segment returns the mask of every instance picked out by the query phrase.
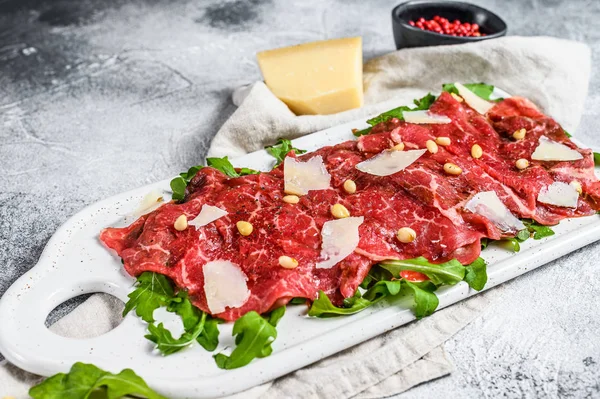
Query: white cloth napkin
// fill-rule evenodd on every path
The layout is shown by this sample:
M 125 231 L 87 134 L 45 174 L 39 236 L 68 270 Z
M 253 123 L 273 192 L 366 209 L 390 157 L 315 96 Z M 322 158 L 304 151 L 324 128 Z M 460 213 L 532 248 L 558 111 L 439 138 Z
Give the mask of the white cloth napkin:
M 260 82 L 250 87 L 239 108 L 216 134 L 208 156 L 228 156 L 232 158 L 260 149 L 282 137 L 294 138 L 345 122 L 363 118 L 412 101 L 430 91 L 438 92 L 444 82 L 486 82 L 497 86 L 512 94 L 527 97 L 560 122 L 571 134 L 575 131 L 583 110 L 590 73 L 590 50 L 585 44 L 545 37 L 508 37 L 472 44 L 400 50 L 370 61 L 364 66 L 365 104 L 363 108 L 327 116 L 296 116 Z M 443 350 L 443 343 L 480 314 L 499 292 L 498 288 L 435 313 L 430 317 L 397 329 L 274 381 L 233 396 L 237 399 L 245 398 L 376 398 L 394 395 L 426 381 L 448 374 L 453 367 Z M 67 336 L 92 336 L 106 332 L 119 323 L 122 303 L 109 296 L 95 295 L 53 326 L 53 330 Z M 0 365 L 0 396 L 11 395 L 17 398 L 26 398 L 28 388 L 41 379 L 5 363 Z

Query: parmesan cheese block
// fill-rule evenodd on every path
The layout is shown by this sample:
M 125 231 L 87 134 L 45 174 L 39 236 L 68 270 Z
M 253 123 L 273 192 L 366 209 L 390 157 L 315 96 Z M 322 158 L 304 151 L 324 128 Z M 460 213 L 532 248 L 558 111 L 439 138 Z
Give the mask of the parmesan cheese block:
M 433 114 L 428 111 L 424 110 L 419 110 L 417 111 L 406 111 L 402 112 L 403 117 L 406 122 L 416 124 L 447 124 L 451 122 L 450 118 L 444 115 Z
M 225 311 L 227 307 L 232 308 L 236 308 L 241 306 L 248 300 L 250 293 L 247 287 L 247 277 L 238 265 L 226 260 L 219 260 L 206 263 L 203 268 L 204 282 L 204 289 L 207 301 L 208 308 L 214 315 Z
M 318 155 L 305 162 L 302 162 L 292 157 L 286 157 L 284 161 L 284 190 L 286 194 L 305 195 L 311 190 L 320 190 L 330 188 L 330 181 L 331 177 L 326 168 L 320 155 Z
M 353 253 L 359 242 L 359 226 L 364 222 L 364 217 L 349 217 L 325 222 L 321 231 L 322 243 L 321 256 L 324 260 L 316 264 L 316 268 L 323 268 L 327 269 L 331 268 L 351 254 Z
M 428 150 L 422 149 L 421 150 L 399 151 L 391 150 L 387 150 L 371 158 L 356 165 L 356 168 L 362 172 L 378 176 L 388 176 L 398 172 L 404 169 L 410 165 L 423 155 Z
M 277 97 L 287 104 L 290 109 L 298 115 L 311 114 L 331 114 L 363 106 L 362 65 L 362 42 L 360 37 L 355 37 L 314 42 L 261 52 L 257 54 L 258 62 L 266 84 Z
M 539 139 L 539 144 L 536 148 L 531 157 L 533 160 L 546 161 L 570 161 L 583 159 L 583 156 L 577 151 L 563 144 L 555 142 L 542 135 Z
M 200 213 L 192 220 L 188 222 L 188 225 L 198 228 L 206 225 L 228 214 L 227 212 L 217 207 L 209 205 L 204 204 L 201 209 Z
M 476 213 L 488 219 L 498 227 L 503 232 L 516 232 L 525 229 L 526 226 L 510 212 L 508 208 L 503 204 L 494 191 L 479 192 L 469 200 L 464 207 L 464 209 L 474 213 Z
M 482 115 L 487 113 L 490 109 L 494 107 L 494 103 L 492 103 L 483 99 L 474 93 L 462 84 L 458 82 L 454 84 L 458 91 L 460 96 L 462 97 L 469 106 Z
M 537 198 L 539 202 L 562 207 L 577 208 L 579 195 L 577 189 L 572 185 L 562 182 L 555 182 L 539 191 Z

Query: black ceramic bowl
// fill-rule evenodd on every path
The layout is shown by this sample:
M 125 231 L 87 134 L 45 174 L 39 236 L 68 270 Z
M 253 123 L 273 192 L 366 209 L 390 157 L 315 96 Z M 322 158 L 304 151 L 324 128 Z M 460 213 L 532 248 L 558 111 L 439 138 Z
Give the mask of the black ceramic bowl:
M 491 39 L 503 36 L 507 33 L 507 25 L 500 17 L 488 10 L 472 4 L 456 1 L 439 1 L 417 0 L 400 4 L 392 10 L 392 21 L 394 37 L 397 49 L 411 47 L 415 47 L 439 45 L 468 43 Z M 477 23 L 480 27 L 480 32 L 486 35 L 477 37 L 461 37 L 446 35 L 424 30 L 409 25 L 409 21 L 415 21 L 422 17 L 429 21 L 436 15 L 452 20 L 458 19 L 462 22 Z

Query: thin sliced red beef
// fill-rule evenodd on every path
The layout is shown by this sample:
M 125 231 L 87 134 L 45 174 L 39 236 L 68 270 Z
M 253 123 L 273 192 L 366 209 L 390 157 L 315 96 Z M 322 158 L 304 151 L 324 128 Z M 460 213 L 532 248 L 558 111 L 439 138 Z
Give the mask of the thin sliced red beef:
M 296 204 L 283 203 L 283 166 L 264 174 L 229 178 L 213 168 L 202 168 L 188 186 L 183 203 L 169 202 L 125 228 L 107 228 L 101 234 L 101 240 L 120 255 L 128 273 L 135 276 L 149 270 L 170 276 L 179 288 L 188 290 L 193 303 L 205 311 L 209 311 L 204 291 L 203 265 L 213 260 L 227 260 L 239 266 L 246 276 L 250 297 L 242 306 L 215 315 L 226 320 L 234 320 L 251 310 L 263 313 L 293 297 L 316 298 L 319 290 L 324 290 L 336 305 L 354 293 L 372 266 L 383 259 L 405 259 L 423 256 L 434 262 L 443 262 L 454 258 L 465 264 L 473 261 L 480 255 L 480 240 L 484 237 L 496 239 L 516 233 L 501 231 L 485 217 L 463 210 L 465 203 L 478 192 L 493 190 L 512 213 L 521 218 L 532 218 L 543 224 L 553 224 L 566 217 L 588 215 L 600 206 L 600 184 L 594 175 L 591 151 L 578 149 L 585 159 L 574 162 L 534 162 L 522 172 L 513 165 L 518 158 L 530 158 L 541 134 L 575 148 L 558 124 L 538 111 L 532 104 L 523 99 L 513 98 L 501 101 L 485 117 L 444 92 L 432 106 L 430 112 L 449 116 L 453 123 L 438 125 L 414 125 L 394 119 L 375 126 L 370 135 L 300 156 L 304 161 L 318 155 L 322 157 L 331 177 L 331 189 L 312 191 Z M 359 229 L 360 242 L 354 252 L 330 269 L 316 269 L 321 250 L 321 230 L 325 222 L 333 220 L 329 207 L 337 203 L 343 204 L 353 216 L 364 216 L 364 221 Z M 425 141 L 448 136 L 452 143 L 433 154 L 428 152 L 404 170 L 390 176 L 380 177 L 360 172 L 355 165 L 402 142 L 407 150 L 425 148 Z M 584 194 L 577 209 L 562 208 L 537 203 L 539 190 L 555 181 L 569 182 L 575 179 L 582 183 Z M 174 221 L 182 214 L 193 220 L 206 203 L 228 211 L 227 215 L 203 227 L 189 227 L 183 231 L 174 230 Z M 418 235 L 412 243 L 400 243 L 395 234 L 401 227 L 411 227 Z M 277 261 L 282 254 L 299 260 L 296 269 L 283 269 Z M 249 236 L 240 236 L 235 223 L 242 220 L 252 223 L 254 230 Z M 463 169 L 460 175 L 450 176 L 443 170 L 444 163 L 453 163 Z M 355 181 L 357 192 L 349 195 L 342 187 L 347 178 Z M 471 158 L 471 147 L 477 143 L 483 148 L 484 155 L 478 159 Z M 526 139 L 515 141 L 512 132 L 522 128 L 527 130 Z M 412 273 L 403 277 L 418 280 L 424 275 Z

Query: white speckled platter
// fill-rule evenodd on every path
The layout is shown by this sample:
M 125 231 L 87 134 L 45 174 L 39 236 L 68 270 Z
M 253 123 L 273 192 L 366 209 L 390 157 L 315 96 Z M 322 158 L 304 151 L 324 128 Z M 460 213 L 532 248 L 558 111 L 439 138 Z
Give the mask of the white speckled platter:
M 235 393 L 278 377 L 414 320 L 409 299 L 397 299 L 393 303 L 385 302 L 353 316 L 327 319 L 312 319 L 305 316 L 305 306 L 291 306 L 280 324 L 272 355 L 239 369 L 228 371 L 218 369 L 210 353 L 196 345 L 166 358 L 153 352 L 151 343 L 144 338 L 146 324 L 130 313 L 117 328 L 101 336 L 88 339 L 74 339 L 58 336 L 48 330 L 44 323 L 49 312 L 62 302 L 80 294 L 99 292 L 111 294 L 125 301 L 134 281 L 124 271 L 118 257 L 110 253 L 98 240 L 99 232 L 103 227 L 125 225 L 133 221 L 132 215 L 143 197 L 152 190 L 169 191 L 169 179 L 118 195 L 85 208 L 61 226 L 48 243 L 37 265 L 15 282 L 0 300 L 0 351 L 10 362 L 27 371 L 46 376 L 66 371 L 77 361 L 95 364 L 104 369 L 117 372 L 124 368 L 132 368 L 160 393 L 173 398 L 207 398 Z M 595 241 L 600 240 L 600 215 L 564 221 L 554 228 L 556 235 L 539 241 L 529 240 L 521 245 L 521 252 L 515 254 L 491 245 L 481 254 L 488 262 L 488 289 Z M 361 121 L 342 125 L 294 140 L 296 147 L 310 150 L 352 139 L 351 128 L 365 128 L 365 123 Z M 439 289 L 440 309 L 477 293 L 463 282 L 455 286 Z M 233 161 L 235 165 L 267 170 L 272 167 L 272 159 L 263 149 Z M 217 351 L 232 345 L 231 324 L 220 325 L 220 344 Z

